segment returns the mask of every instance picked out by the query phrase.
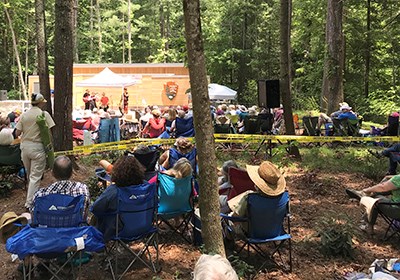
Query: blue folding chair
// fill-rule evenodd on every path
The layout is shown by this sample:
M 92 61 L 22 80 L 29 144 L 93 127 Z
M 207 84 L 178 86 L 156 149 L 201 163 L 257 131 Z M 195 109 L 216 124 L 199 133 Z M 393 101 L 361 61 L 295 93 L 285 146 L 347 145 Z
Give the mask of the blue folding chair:
M 28 256 L 36 256 L 40 264 L 52 274 L 51 279 L 61 279 L 60 272 L 69 266 L 68 279 L 74 279 L 77 275 L 79 276 L 82 263 L 89 261 L 89 255 L 84 256 L 83 252 L 97 252 L 104 248 L 103 236 L 97 229 L 91 226 L 85 226 L 83 213 L 84 205 L 84 196 L 79 196 L 75 197 L 67 195 L 57 194 L 50 194 L 46 196 L 38 197 L 35 201 L 32 225 L 28 225 L 15 235 L 7 240 L 6 248 L 11 253 L 17 254 L 21 260 Z M 24 279 L 31 278 L 35 269 L 32 264 L 32 258 L 29 258 L 28 270 L 23 266 Z M 79 271 L 76 276 L 74 266 L 79 266 Z
M 156 189 L 156 184 L 145 183 L 140 185 L 118 188 L 118 202 L 116 212 L 107 214 L 115 217 L 115 235 L 111 237 L 109 249 L 107 249 L 108 261 L 110 266 L 113 279 L 121 279 L 129 270 L 136 261 L 139 261 L 154 272 L 157 273 L 159 269 L 158 231 L 156 225 L 157 200 Z M 119 266 L 119 260 L 121 256 L 121 250 L 128 252 L 132 258 L 121 274 L 118 274 Z M 149 251 L 154 246 L 154 252 Z M 138 246 L 132 247 L 133 244 Z
M 239 254 L 247 246 L 247 256 L 249 256 L 251 247 L 258 255 L 266 259 L 257 271 L 261 270 L 267 263 L 270 260 L 280 267 L 284 268 L 281 251 L 285 242 L 288 241 L 288 254 L 289 272 L 292 272 L 292 262 L 291 243 L 289 211 L 289 195 L 287 191 L 277 197 L 269 197 L 256 193 L 249 193 L 247 199 L 247 217 L 234 217 L 224 214 L 220 214 L 223 219 L 223 224 L 226 229 L 232 231 L 228 221 L 246 223 L 248 227 L 243 238 L 244 243 L 237 252 Z M 275 245 L 271 254 L 268 254 L 260 245 L 271 242 Z M 282 262 L 279 264 L 275 261 L 274 256 L 277 252 Z M 287 224 L 285 230 L 285 219 Z
M 163 223 L 189 243 L 193 243 L 192 233 L 190 230 L 190 222 L 193 216 L 194 210 L 192 198 L 193 180 L 193 176 L 188 176 L 184 178 L 175 178 L 159 172 L 158 177 L 158 194 L 159 198 L 158 211 L 158 226 Z M 169 220 L 178 217 L 182 219 L 177 225 L 172 225 Z
M 195 136 L 195 133 L 193 121 L 193 117 L 185 118 L 181 118 L 177 117 L 175 121 L 176 122 L 175 125 L 176 130 L 175 133 L 176 138 L 181 137 L 191 137 Z

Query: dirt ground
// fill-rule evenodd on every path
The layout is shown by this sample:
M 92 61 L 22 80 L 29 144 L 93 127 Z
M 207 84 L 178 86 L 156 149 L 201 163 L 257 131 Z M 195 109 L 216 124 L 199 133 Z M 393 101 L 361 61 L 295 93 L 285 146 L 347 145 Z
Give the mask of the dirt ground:
M 360 232 L 353 238 L 354 252 L 353 258 L 332 258 L 324 256 L 320 250 L 320 239 L 317 234 L 316 225 L 321 216 L 330 211 L 348 214 L 357 227 L 362 214 L 357 202 L 350 200 L 345 193 L 345 188 L 361 189 L 375 183 L 359 174 L 329 174 L 320 172 L 308 173 L 300 169 L 284 170 L 291 199 L 291 227 L 293 255 L 293 273 L 286 273 L 273 268 L 258 273 L 255 279 L 313 279 L 341 279 L 346 272 L 367 272 L 370 265 L 376 258 L 384 258 L 399 257 L 399 239 L 395 237 L 388 241 L 382 241 L 386 227 L 383 220 L 378 218 L 376 235 L 370 237 Z M 201 254 L 199 249 L 177 239 L 165 244 L 160 250 L 160 262 L 162 269 L 159 274 L 153 274 L 139 264 L 123 279 L 191 279 L 191 272 L 198 258 Z M 14 189 L 9 197 L 0 199 L 1 203 L 0 215 L 10 210 L 20 213 L 24 210 L 25 189 Z M 17 262 L 13 263 L 4 246 L 0 246 L 0 262 L 1 274 L 0 279 L 21 279 L 21 275 L 16 271 Z M 100 257 L 96 257 L 88 264 L 83 266 L 83 279 L 112 279 L 109 271 L 101 265 Z M 84 181 L 92 171 L 83 167 L 74 175 L 74 179 Z M 47 173 L 41 185 L 47 186 L 54 179 Z M 256 265 L 260 263 L 260 259 L 251 255 L 248 263 Z

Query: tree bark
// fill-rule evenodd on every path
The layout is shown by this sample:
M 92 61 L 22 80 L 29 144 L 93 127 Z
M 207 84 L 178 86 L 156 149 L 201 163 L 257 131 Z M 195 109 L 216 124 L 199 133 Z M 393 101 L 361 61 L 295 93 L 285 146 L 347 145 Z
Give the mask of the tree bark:
M 20 87 L 24 97 L 24 100 L 28 100 L 27 95 L 26 88 L 23 75 L 22 70 L 18 48 L 16 37 L 13 26 L 12 20 L 8 11 L 8 9 L 5 5 L 4 9 L 9 26 L 11 32 L 15 59 L 17 64 L 18 70 L 18 75 L 20 83 Z
M 131 25 L 131 2 L 132 1 L 128 0 L 128 13 L 127 22 L 128 40 L 128 63 L 131 64 L 132 62 L 132 42 Z
M 71 116 L 72 112 L 72 90 L 73 68 L 73 59 L 74 55 L 73 48 L 73 26 L 74 0 L 55 0 L 55 13 L 58 17 L 55 23 L 55 35 L 54 39 L 55 59 L 55 92 L 54 117 L 56 125 L 54 129 L 54 147 L 56 151 L 65 150 L 70 150 L 73 148 L 72 143 L 72 120 Z
M 47 42 L 46 37 L 45 8 L 45 0 L 35 0 L 35 8 L 36 30 L 37 54 L 38 71 L 40 90 L 41 94 L 48 100 L 45 110 L 49 112 L 52 116 L 52 103 L 50 89 L 49 72 L 48 63 Z
M 208 95 L 208 83 L 205 63 L 204 50 L 201 30 L 200 11 L 200 5 L 199 0 L 184 0 L 183 5 L 185 24 L 186 43 L 188 56 L 188 62 L 192 96 L 193 101 L 194 121 L 199 162 L 199 168 L 200 172 L 199 176 L 200 192 L 200 209 L 202 225 L 202 235 L 204 242 L 206 252 L 211 252 L 220 254 L 225 257 L 219 213 L 219 201 L 218 190 L 215 185 L 217 181 L 216 168 L 215 144 L 213 134 L 213 129 L 210 111 L 210 103 Z
M 342 18 L 343 16 L 343 0 L 328 0 L 327 8 L 326 31 L 326 51 L 323 76 L 323 83 L 321 97 L 321 111 L 326 112 L 329 114 L 336 110 L 339 103 L 343 101 L 343 55 L 344 57 L 343 46 Z
M 295 129 L 293 119 L 292 105 L 291 88 L 291 48 L 290 50 L 291 42 L 291 0 L 281 0 L 280 3 L 280 89 L 282 96 L 282 100 L 284 108 L 284 116 L 285 122 L 286 134 L 291 135 L 295 135 Z M 288 152 L 296 158 L 300 159 L 301 158 L 299 150 L 297 146 L 290 146 Z
M 369 82 L 370 68 L 371 48 L 371 0 L 367 0 L 367 29 L 366 38 L 365 59 L 365 63 L 364 84 L 364 95 L 367 99 L 368 98 L 369 94 Z

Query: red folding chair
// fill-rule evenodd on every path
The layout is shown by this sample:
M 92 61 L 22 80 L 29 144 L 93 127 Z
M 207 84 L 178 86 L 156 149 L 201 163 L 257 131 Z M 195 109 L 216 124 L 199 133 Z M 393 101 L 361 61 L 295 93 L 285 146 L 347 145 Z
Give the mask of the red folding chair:
M 253 190 L 256 191 L 253 181 L 250 178 L 246 170 L 241 169 L 233 167 L 230 167 L 228 171 L 228 175 L 229 181 L 232 186 L 228 194 L 227 199 L 228 200 L 244 192 L 249 190 Z

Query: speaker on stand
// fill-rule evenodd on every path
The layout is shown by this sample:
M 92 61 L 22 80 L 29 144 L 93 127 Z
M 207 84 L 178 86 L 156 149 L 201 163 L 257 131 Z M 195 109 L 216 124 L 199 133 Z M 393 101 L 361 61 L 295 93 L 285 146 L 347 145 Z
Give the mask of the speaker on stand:
M 258 92 L 258 103 L 259 107 L 267 108 L 272 116 L 272 123 L 273 121 L 272 109 L 280 107 L 280 89 L 279 80 L 257 80 Z M 267 157 L 273 157 L 272 150 L 272 140 L 268 140 L 267 147 L 266 146 L 267 152 Z M 266 140 L 263 139 L 258 148 L 255 154 L 256 156 Z

